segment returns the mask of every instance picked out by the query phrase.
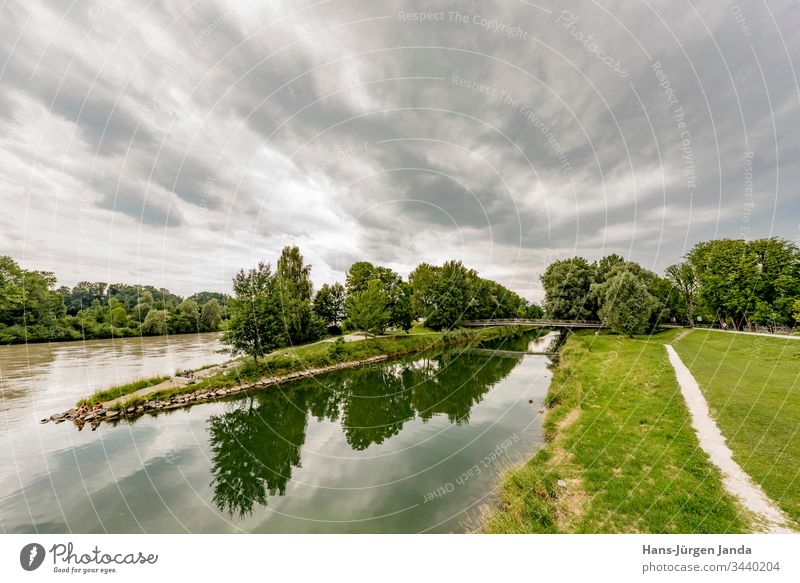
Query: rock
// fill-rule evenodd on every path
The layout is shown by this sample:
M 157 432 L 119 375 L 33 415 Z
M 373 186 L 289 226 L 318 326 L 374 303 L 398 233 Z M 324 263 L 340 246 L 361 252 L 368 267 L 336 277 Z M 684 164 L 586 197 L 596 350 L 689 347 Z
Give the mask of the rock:
M 106 419 L 111 419 L 115 418 L 121 414 L 118 410 L 110 410 L 105 414 Z
M 45 418 L 40 420 L 40 424 L 44 424 L 49 422 L 51 420 L 47 418 Z
M 58 424 L 64 422 L 64 418 L 60 418 L 55 420 L 55 424 Z
M 96 418 L 95 414 L 91 413 L 89 413 L 83 417 L 83 420 L 86 421 L 90 421 Z
M 220 389 L 215 392 L 215 395 L 220 396 L 222 396 L 226 394 L 226 392 L 224 389 Z
M 557 485 L 562 488 L 566 488 L 567 486 L 566 480 L 560 479 L 557 481 Z
M 144 408 L 143 406 L 139 406 L 136 408 L 136 412 L 138 413 L 142 413 L 144 412 Z
M 54 414 L 50 416 L 50 420 L 52 420 L 54 421 L 58 419 L 63 417 L 63 414 Z
M 127 408 L 126 411 L 127 414 L 131 414 L 135 412 L 136 409 L 132 406 L 131 406 Z

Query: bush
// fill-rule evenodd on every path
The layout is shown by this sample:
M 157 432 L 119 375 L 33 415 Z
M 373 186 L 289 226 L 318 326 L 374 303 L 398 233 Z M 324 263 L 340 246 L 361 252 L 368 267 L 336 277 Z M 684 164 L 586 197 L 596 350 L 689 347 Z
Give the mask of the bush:
M 331 360 L 335 362 L 341 361 L 344 355 L 345 341 L 344 343 L 344 338 L 340 337 L 328 347 L 328 355 Z

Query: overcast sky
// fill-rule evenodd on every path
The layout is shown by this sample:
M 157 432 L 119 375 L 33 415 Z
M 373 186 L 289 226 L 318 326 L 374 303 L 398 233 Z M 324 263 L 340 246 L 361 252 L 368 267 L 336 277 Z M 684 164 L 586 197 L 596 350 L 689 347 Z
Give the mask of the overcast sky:
M 68 3 L 13 0 L 0 7 L 0 250 L 29 268 L 52 270 L 67 286 L 84 279 L 156 284 L 185 295 L 203 289 L 229 292 L 232 273 L 261 259 L 274 262 L 284 244 L 299 244 L 317 285 L 342 279 L 352 261 L 367 259 L 406 274 L 418 263 L 458 259 L 534 300 L 542 297 L 538 274 L 554 259 L 582 255 L 592 259 L 615 251 L 661 273 L 698 241 L 721 237 L 800 237 L 800 89 L 795 64 L 800 63 L 800 6 L 797 1 L 698 1 L 571 2 L 507 0 L 500 2 L 373 2 L 365 0 L 141 3 L 104 0 Z

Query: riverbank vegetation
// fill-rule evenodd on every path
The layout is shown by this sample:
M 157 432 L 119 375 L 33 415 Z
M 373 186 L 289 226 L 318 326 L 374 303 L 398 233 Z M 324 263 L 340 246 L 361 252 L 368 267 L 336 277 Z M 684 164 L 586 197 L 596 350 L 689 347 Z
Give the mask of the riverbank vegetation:
M 734 459 L 796 523 L 800 525 L 800 432 L 797 427 L 800 417 L 800 403 L 798 381 L 800 377 L 800 340 L 744 335 L 730 335 L 701 330 L 695 330 L 676 339 L 672 344 L 701 387 L 712 414 L 733 453 Z
M 523 333 L 523 327 L 495 327 L 473 330 L 461 329 L 456 331 L 413 334 L 402 334 L 368 338 L 360 341 L 345 342 L 340 338 L 334 341 L 318 342 L 302 346 L 285 348 L 273 352 L 258 360 L 242 359 L 233 363 L 218 373 L 193 383 L 174 386 L 119 402 L 112 408 L 122 410 L 139 405 L 148 400 L 166 401 L 173 397 L 199 391 L 204 392 L 251 384 L 264 379 L 280 378 L 295 373 L 347 363 L 355 364 L 379 356 L 391 358 L 447 346 L 462 345 L 503 338 L 513 338 Z M 107 391 L 99 391 L 86 399 L 90 404 L 106 401 Z M 127 393 L 115 394 L 113 398 L 134 392 L 143 387 L 132 384 L 127 386 Z M 164 379 L 150 379 L 150 387 Z
M 171 377 L 165 376 L 159 376 L 143 379 L 141 379 L 120 385 L 110 387 L 96 392 L 84 399 L 79 400 L 75 406 L 79 406 L 84 402 L 90 407 L 97 403 L 104 403 L 146 388 L 154 386 L 167 380 Z
M 724 490 L 719 473 L 699 446 L 674 374 L 662 344 L 671 340 L 675 330 L 652 337 L 631 338 L 582 332 L 570 336 L 564 347 L 547 398 L 545 429 L 548 445 L 525 465 L 508 471 L 501 482 L 497 508 L 485 517 L 484 531 L 499 533 L 566 532 L 579 533 L 722 533 L 750 531 L 746 518 L 737 502 Z
M 692 326 L 699 322 L 714 323 L 740 329 L 761 326 L 770 331 L 783 327 L 793 327 L 800 319 L 800 251 L 794 243 L 776 238 L 749 241 L 724 239 L 699 243 L 686 255 L 684 263 L 668 266 L 663 277 L 617 255 L 610 255 L 592 263 L 581 257 L 557 261 L 549 265 L 541 278 L 545 293 L 545 308 L 549 318 L 570 320 L 600 320 L 613 330 L 629 335 L 640 334 L 661 324 L 680 323 Z
M 7 255 L 0 258 L 0 344 L 27 342 L 92 339 L 120 337 L 191 333 L 216 331 L 221 328 L 226 317 L 227 296 L 221 293 L 201 292 L 184 299 L 164 289 L 157 289 L 151 286 L 81 282 L 72 288 L 62 286 L 56 289 L 56 277 L 50 272 L 25 270 Z
M 354 263 L 347 272 L 345 284 L 324 285 L 314 294 L 310 276 L 312 267 L 305 263 L 298 246 L 287 246 L 282 251 L 274 271 L 270 264 L 262 261 L 256 267 L 238 272 L 233 281 L 234 296 L 228 300 L 230 320 L 222 339 L 231 354 L 251 356 L 256 364 L 265 355 L 282 346 L 299 344 L 323 338 L 327 335 L 358 330 L 375 335 L 382 335 L 388 330 L 410 332 L 416 320 L 433 331 L 456 329 L 466 319 L 523 317 L 539 306 L 530 305 L 517 294 L 495 282 L 478 277 L 477 272 L 456 261 L 447 262 L 441 266 L 422 264 L 411 273 L 408 282 L 391 269 L 364 261 Z

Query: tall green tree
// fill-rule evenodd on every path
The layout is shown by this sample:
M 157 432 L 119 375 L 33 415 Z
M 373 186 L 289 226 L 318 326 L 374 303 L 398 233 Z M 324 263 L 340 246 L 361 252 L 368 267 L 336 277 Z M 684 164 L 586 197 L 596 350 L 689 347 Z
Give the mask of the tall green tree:
M 784 324 L 792 324 L 792 304 L 800 294 L 800 254 L 796 245 L 783 239 L 771 238 L 752 241 L 724 239 L 698 243 L 686 256 L 695 271 L 699 285 L 699 295 L 706 309 L 716 314 L 720 320 L 731 320 L 738 329 L 776 317 Z
M 595 280 L 594 270 L 585 259 L 578 257 L 570 259 L 557 261 L 550 264 L 542 275 L 541 279 L 545 292 L 545 308 L 550 318 L 568 320 L 590 320 L 596 313 L 596 299 L 591 287 Z
M 204 303 L 201 311 L 200 320 L 200 329 L 204 332 L 213 332 L 219 330 L 221 322 L 222 310 L 220 304 L 216 298 L 211 298 Z
M 387 324 L 407 331 L 411 329 L 414 318 L 414 312 L 412 304 L 412 288 L 405 282 L 399 274 L 389 268 L 382 266 L 377 266 L 369 262 L 364 261 L 354 263 L 348 271 L 346 285 L 347 296 L 351 297 L 367 289 L 371 281 L 376 280 L 381 282 L 385 294 L 390 317 Z
M 166 310 L 153 309 L 148 312 L 147 316 L 141 326 L 142 333 L 148 335 L 163 335 L 168 333 L 168 324 L 169 312 Z
M 346 287 L 347 295 L 351 296 L 355 294 L 366 290 L 371 280 L 379 277 L 378 272 L 378 268 L 370 262 L 364 261 L 360 261 L 352 264 L 347 273 L 346 280 Z
M 427 263 L 422 263 L 415 268 L 409 275 L 409 282 L 412 288 L 412 308 L 416 317 L 426 319 L 432 312 L 435 308 L 435 299 L 433 295 L 431 286 L 438 275 L 439 268 Z
M 66 312 L 62 296 L 54 290 L 56 279 L 52 272 L 24 270 L 9 256 L 0 256 L 0 326 L 10 329 L 1 335 L 5 340 L 20 341 L 63 338 L 65 331 L 65 320 Z
M 391 326 L 409 332 L 413 326 L 414 314 L 412 304 L 412 287 L 406 282 L 399 280 L 387 292 L 389 300 L 390 322 Z
M 340 326 L 346 316 L 346 291 L 344 286 L 337 282 L 333 284 L 324 284 L 317 292 L 314 298 L 313 305 L 314 312 L 327 327 L 336 327 Z
M 170 333 L 176 334 L 189 333 L 195 333 L 199 331 L 199 325 L 200 311 L 197 302 L 190 298 L 180 303 L 169 315 L 168 326 Z
M 234 296 L 228 302 L 230 314 L 228 329 L 223 333 L 222 342 L 227 345 L 229 353 L 235 355 L 245 354 L 251 356 L 256 361 L 278 347 L 286 344 L 288 339 L 283 314 L 282 293 L 268 263 L 259 262 L 258 267 L 246 271 L 241 269 L 233 279 Z
M 388 307 L 389 299 L 383 284 L 379 279 L 373 279 L 368 282 L 366 289 L 352 293 L 348 298 L 347 315 L 356 328 L 365 332 L 377 334 L 384 332 L 391 318 L 391 313 Z
M 453 328 L 459 326 L 465 316 L 470 297 L 468 285 L 470 274 L 460 261 L 448 261 L 435 271 L 435 275 L 429 285 L 427 291 L 432 308 L 425 321 L 425 325 L 436 330 Z
M 698 281 L 693 267 L 689 262 L 684 262 L 679 264 L 670 265 L 665 271 L 667 278 L 677 291 L 683 300 L 686 310 L 685 314 L 689 327 L 694 326 L 694 313 L 696 300 L 696 296 L 698 289 Z
M 123 306 L 119 305 L 111 310 L 111 322 L 112 326 L 121 328 L 127 326 L 128 317 L 127 312 Z
M 292 344 L 314 339 L 320 335 L 320 331 L 315 325 L 312 308 L 313 286 L 310 278 L 311 266 L 305 264 L 298 246 L 285 246 L 277 263 L 275 277 L 276 285 L 279 293 L 286 336 Z

